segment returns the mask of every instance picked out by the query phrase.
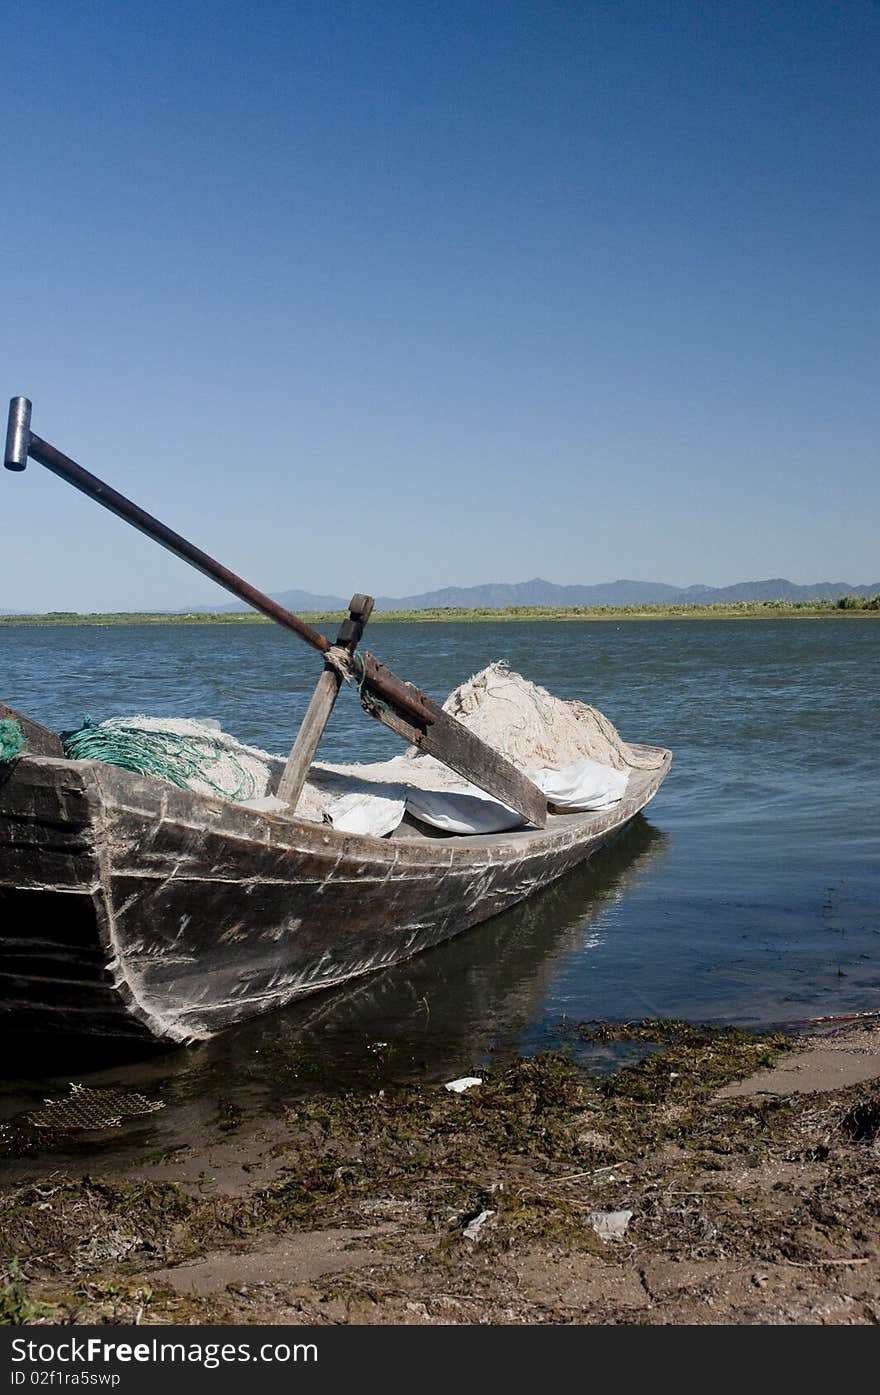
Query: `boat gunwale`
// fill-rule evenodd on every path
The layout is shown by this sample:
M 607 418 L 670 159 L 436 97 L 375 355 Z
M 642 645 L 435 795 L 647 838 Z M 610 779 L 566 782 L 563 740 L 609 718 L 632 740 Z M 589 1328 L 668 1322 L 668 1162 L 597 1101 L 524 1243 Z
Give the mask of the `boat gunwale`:
M 349 833 L 278 811 L 258 810 L 217 797 L 198 793 L 100 761 L 74 761 L 57 757 L 23 754 L 12 765 L 27 764 L 58 782 L 75 774 L 82 782 L 83 793 L 97 796 L 96 825 L 104 825 L 114 807 L 133 813 L 142 811 L 138 795 L 147 795 L 142 810 L 145 821 L 177 822 L 202 824 L 206 831 L 235 841 L 303 853 L 332 860 L 368 861 L 444 869 L 463 862 L 518 860 L 608 835 L 631 820 L 653 799 L 670 769 L 673 754 L 666 748 L 632 744 L 637 751 L 660 755 L 660 763 L 651 769 L 631 768 L 629 787 L 621 801 L 605 810 L 550 814 L 545 829 L 521 828 L 486 834 L 434 836 L 414 828 L 400 837 Z M 630 795 L 633 777 L 641 777 Z

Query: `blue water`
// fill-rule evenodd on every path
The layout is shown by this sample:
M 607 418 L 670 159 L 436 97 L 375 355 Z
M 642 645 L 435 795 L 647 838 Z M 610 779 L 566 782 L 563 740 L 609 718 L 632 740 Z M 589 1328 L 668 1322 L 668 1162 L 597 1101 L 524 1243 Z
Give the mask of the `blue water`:
M 439 698 L 492 659 L 501 659 L 563 698 L 581 698 L 603 709 L 626 738 L 672 747 L 674 767 L 644 820 L 606 857 L 528 904 L 406 965 L 230 1032 L 213 1043 L 162 1059 L 178 1091 L 211 1093 L 233 1060 L 250 1099 L 263 1098 L 320 1072 L 358 1075 L 459 1072 L 493 1053 L 571 1045 L 579 1019 L 669 1016 L 751 1025 L 880 1009 L 880 748 L 877 740 L 880 681 L 880 624 L 865 619 L 815 620 L 369 625 L 369 644 L 394 670 Z M 289 747 L 318 671 L 317 656 L 273 626 L 0 628 L 0 697 L 56 730 L 117 714 L 212 716 L 243 740 L 281 753 Z M 338 704 L 319 755 L 328 759 L 375 759 L 398 752 L 401 744 L 365 715 L 348 692 Z

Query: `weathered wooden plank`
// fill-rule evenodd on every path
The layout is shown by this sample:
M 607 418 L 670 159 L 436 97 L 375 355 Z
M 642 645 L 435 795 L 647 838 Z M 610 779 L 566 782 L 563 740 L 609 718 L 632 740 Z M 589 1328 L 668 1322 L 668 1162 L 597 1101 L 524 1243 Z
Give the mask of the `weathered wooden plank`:
M 295 810 L 318 746 L 336 701 L 342 680 L 339 670 L 327 664 L 319 677 L 313 694 L 278 785 L 277 797 L 284 800 Z M 351 654 L 360 640 L 374 605 L 372 597 L 357 592 L 349 602 L 349 617 L 341 625 L 337 635 L 336 646 Z
M 321 672 L 277 787 L 277 797 L 287 803 L 295 810 L 318 746 L 336 702 L 342 680 L 340 674 L 333 668 L 325 666 Z
M 80 773 L 67 762 L 35 760 L 25 757 L 0 767 L 0 886 L 21 888 L 36 885 L 43 888 L 81 890 L 94 884 L 98 879 L 93 812 Z
M 0 1037 L 6 1050 L 8 1037 L 20 1043 L 39 1035 L 66 1041 L 73 1039 L 88 1040 L 107 1038 L 111 1041 L 150 1043 L 151 1037 L 145 1025 L 129 1012 L 120 999 L 110 1000 L 101 1005 L 91 1002 L 74 1005 L 60 1005 L 49 996 L 40 996 L 30 992 L 27 997 L 0 1000 Z
M 0 1000 L 11 1000 L 18 996 L 25 998 L 33 996 L 43 1000 L 51 1001 L 60 1007 L 81 1011 L 90 1004 L 107 1007 L 112 1004 L 116 996 L 113 984 L 108 980 L 104 982 L 90 978 L 78 980 L 66 975 L 19 973 L 3 968 L 0 972 Z
M 0 954 L 21 947 L 36 953 L 57 954 L 75 958 L 84 953 L 102 957 L 95 938 L 95 897 L 82 889 L 10 888 L 0 885 Z M 5 879 L 7 868 L 4 860 L 0 878 Z
M 107 954 L 96 948 L 90 955 L 81 951 L 74 954 L 61 948 L 50 951 L 46 949 L 36 949 L 20 941 L 11 946 L 4 940 L 0 939 L 0 973 L 65 979 L 80 981 L 91 980 L 105 969 Z

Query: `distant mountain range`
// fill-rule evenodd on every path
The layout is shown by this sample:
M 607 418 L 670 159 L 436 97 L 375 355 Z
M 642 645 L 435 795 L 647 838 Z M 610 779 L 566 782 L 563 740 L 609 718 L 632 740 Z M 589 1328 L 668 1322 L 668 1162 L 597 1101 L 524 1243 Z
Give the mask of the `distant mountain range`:
M 664 583 L 625 580 L 589 585 L 560 585 L 536 578 L 522 583 L 491 583 L 470 587 L 450 587 L 435 591 L 402 597 L 377 597 L 376 610 L 420 610 L 452 608 L 565 607 L 655 605 L 704 605 L 740 602 L 834 600 L 846 595 L 869 596 L 880 594 L 880 581 L 867 585 L 853 585 L 847 582 L 820 582 L 800 586 L 783 578 L 746 582 L 720 588 L 699 585 L 683 588 Z M 273 594 L 273 599 L 292 611 L 345 610 L 349 599 L 295 589 Z M 247 610 L 243 604 L 236 603 L 220 608 L 225 611 Z M 208 612 L 214 607 L 198 606 L 184 613 Z

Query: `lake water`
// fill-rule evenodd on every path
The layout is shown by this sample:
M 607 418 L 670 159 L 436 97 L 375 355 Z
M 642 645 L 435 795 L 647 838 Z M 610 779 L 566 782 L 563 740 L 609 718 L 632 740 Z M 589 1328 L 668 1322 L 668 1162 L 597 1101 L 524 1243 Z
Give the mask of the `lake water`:
M 736 1024 L 770 1024 L 880 1008 L 880 747 L 877 740 L 880 681 L 880 624 L 865 619 L 810 620 L 369 625 L 369 645 L 386 663 L 439 699 L 491 659 L 500 659 L 563 698 L 581 698 L 603 709 L 626 738 L 672 747 L 674 768 L 648 812 L 612 850 L 533 900 L 419 959 L 237 1028 L 212 1042 L 124 1067 L 107 1062 L 76 1077 L 94 1083 L 140 1082 L 170 1107 L 150 1120 L 150 1137 L 168 1145 L 226 1108 L 256 1113 L 316 1081 L 355 1083 L 460 1075 L 494 1055 L 561 1047 L 600 1063 L 595 1048 L 579 1047 L 574 1026 L 581 1020 L 669 1016 Z M 274 626 L 0 628 L 0 697 L 56 730 L 117 714 L 212 716 L 241 739 L 280 753 L 289 747 L 318 671 L 318 657 Z M 381 759 L 403 748 L 345 692 L 319 752 L 325 759 Z M 14 1115 L 71 1077 L 69 1062 L 7 1060 L 2 1114 Z M 143 1144 L 145 1125 L 101 1143 L 100 1150 Z

